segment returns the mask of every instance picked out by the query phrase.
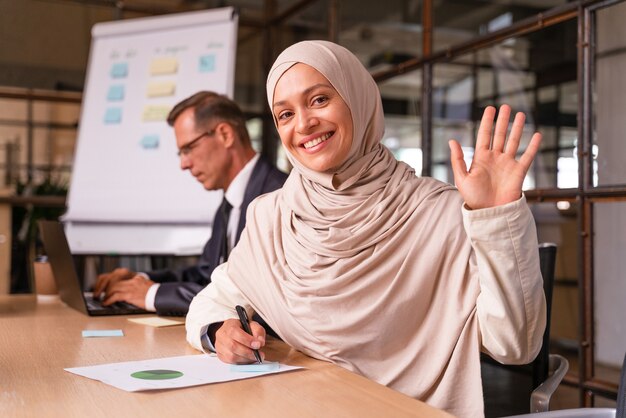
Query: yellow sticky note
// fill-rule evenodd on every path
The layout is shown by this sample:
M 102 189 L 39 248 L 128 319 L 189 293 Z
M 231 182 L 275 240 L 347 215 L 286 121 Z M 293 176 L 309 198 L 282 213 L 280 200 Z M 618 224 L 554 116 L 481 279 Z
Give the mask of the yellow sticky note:
M 156 316 L 152 317 L 132 318 L 128 318 L 129 321 L 145 325 L 156 327 L 163 327 L 179 325 L 184 325 L 184 320 L 178 320 L 163 318 Z
M 150 75 L 155 75 L 176 74 L 178 67 L 178 61 L 176 58 L 168 57 L 161 58 L 157 58 L 152 60 L 150 66 Z
M 144 110 L 142 116 L 142 120 L 145 122 L 161 121 L 165 121 L 170 110 L 172 106 L 160 105 L 149 105 L 144 107 Z
M 157 97 L 170 96 L 174 95 L 176 86 L 174 82 L 167 81 L 169 82 L 157 82 L 149 83 L 147 89 L 147 97 Z

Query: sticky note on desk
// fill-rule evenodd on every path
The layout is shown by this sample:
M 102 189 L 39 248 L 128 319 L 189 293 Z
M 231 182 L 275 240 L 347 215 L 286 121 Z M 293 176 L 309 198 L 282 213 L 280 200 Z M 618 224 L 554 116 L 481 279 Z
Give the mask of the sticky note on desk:
M 231 365 L 230 370 L 232 372 L 266 372 L 279 370 L 280 364 L 276 362 L 265 362 L 260 364 L 259 363 L 249 364 L 235 364 Z
M 82 338 L 99 337 L 120 337 L 124 336 L 123 331 L 121 330 L 83 330 L 82 333 Z
M 181 325 L 185 324 L 184 320 L 174 320 L 165 318 L 157 317 L 145 317 L 143 318 L 128 318 L 128 320 L 132 322 L 150 326 L 157 327 L 161 327 Z

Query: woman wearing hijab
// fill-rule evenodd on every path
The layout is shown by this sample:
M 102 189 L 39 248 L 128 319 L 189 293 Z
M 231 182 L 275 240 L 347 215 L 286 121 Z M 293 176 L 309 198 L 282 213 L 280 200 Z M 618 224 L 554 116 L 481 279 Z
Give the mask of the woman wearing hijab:
M 287 344 L 310 356 L 329 361 L 459 416 L 476 417 L 483 415 L 479 354 L 481 350 L 503 363 L 528 363 L 538 354 L 545 325 L 545 308 L 534 221 L 521 191 L 522 182 L 542 139 L 536 133 L 518 162 L 515 157 L 524 125 L 523 113 L 516 116 L 507 140 L 510 107 L 502 105 L 491 139 L 495 108 L 487 107 L 481 123 L 471 169 L 467 171 L 459 143 L 451 141 L 451 157 L 457 188 L 430 178 L 418 178 L 409 166 L 396 160 L 381 143 L 384 121 L 380 93 L 372 77 L 353 54 L 339 45 L 323 41 L 305 41 L 287 48 L 274 63 L 267 80 L 268 99 L 280 137 L 294 168 L 282 189 L 258 198 L 248 208 L 246 229 L 228 261 L 213 272 L 212 281 L 192 302 L 186 323 L 188 343 L 201 351 L 216 351 L 220 359 L 231 364 L 255 362 L 253 349 L 263 348 L 266 332 L 253 321 L 252 336 L 242 330 L 234 308 L 238 304 L 261 315 Z

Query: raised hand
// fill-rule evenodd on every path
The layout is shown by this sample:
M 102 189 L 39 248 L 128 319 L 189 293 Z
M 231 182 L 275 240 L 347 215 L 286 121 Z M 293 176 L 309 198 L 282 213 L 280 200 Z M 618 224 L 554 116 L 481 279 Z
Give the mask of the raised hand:
M 516 155 L 524 128 L 525 115 L 521 112 L 516 114 L 511 131 L 507 140 L 507 133 L 511 110 L 508 105 L 501 105 L 492 138 L 492 130 L 496 109 L 490 106 L 485 109 L 478 132 L 474 155 L 469 171 L 465 163 L 462 148 L 456 140 L 450 140 L 451 162 L 456 186 L 470 209 L 479 209 L 497 206 L 512 202 L 520 198 L 523 180 L 539 148 L 541 141 L 541 134 L 534 133 L 528 146 L 520 158 L 516 161 Z

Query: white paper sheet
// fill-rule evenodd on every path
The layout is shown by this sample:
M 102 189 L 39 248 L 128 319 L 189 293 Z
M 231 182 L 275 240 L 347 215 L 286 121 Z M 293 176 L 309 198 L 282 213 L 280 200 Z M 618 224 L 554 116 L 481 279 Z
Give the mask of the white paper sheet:
M 232 371 L 230 365 L 222 362 L 217 358 L 205 354 L 195 355 L 106 364 L 84 367 L 65 368 L 66 371 L 103 382 L 110 385 L 129 392 L 151 390 L 178 388 L 243 379 L 293 370 L 302 368 L 281 364 L 278 370 L 255 372 L 240 372 Z

